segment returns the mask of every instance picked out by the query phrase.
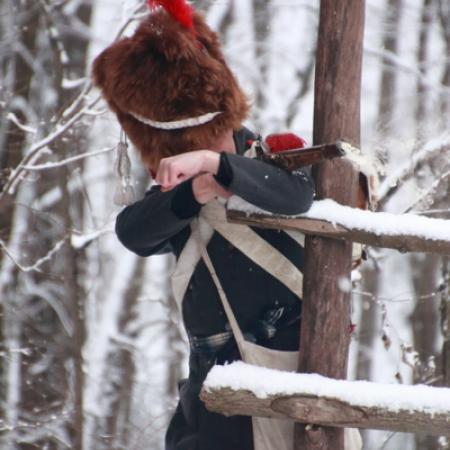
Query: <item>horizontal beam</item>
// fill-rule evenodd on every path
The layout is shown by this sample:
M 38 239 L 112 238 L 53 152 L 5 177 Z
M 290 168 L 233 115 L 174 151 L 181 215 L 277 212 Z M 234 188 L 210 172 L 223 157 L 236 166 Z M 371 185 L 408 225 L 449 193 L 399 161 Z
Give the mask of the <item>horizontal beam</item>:
M 254 366 L 240 362 L 235 362 L 225 366 L 214 366 L 208 374 L 201 392 L 200 397 L 209 410 L 227 415 L 241 415 L 287 419 L 302 423 L 326 426 L 371 429 L 376 429 L 450 436 L 450 389 L 420 385 L 403 385 L 356 381 L 337 380 L 314 374 L 301 374 L 274 370 Z
M 450 255 L 450 241 L 437 239 L 427 239 L 414 235 L 387 235 L 377 234 L 371 231 L 353 228 L 348 228 L 341 225 L 318 219 L 280 216 L 272 215 L 261 213 L 249 213 L 244 211 L 228 209 L 227 212 L 227 218 L 229 222 L 244 224 L 263 228 L 295 230 L 310 235 L 314 235 L 336 239 L 348 240 L 375 247 L 389 248 L 398 250 L 403 253 L 410 252 L 419 252 L 434 253 L 446 255 Z
M 388 430 L 400 432 L 421 432 L 432 435 L 438 435 L 450 436 L 450 414 L 434 414 L 416 411 L 394 411 L 382 408 L 356 407 L 345 402 L 334 399 L 298 395 L 286 396 L 279 396 L 273 395 L 263 399 L 256 397 L 252 392 L 241 390 L 236 391 L 229 388 L 222 388 L 215 390 L 202 390 L 200 396 L 208 410 L 226 415 L 241 415 L 290 419 L 298 422 L 325 426 Z

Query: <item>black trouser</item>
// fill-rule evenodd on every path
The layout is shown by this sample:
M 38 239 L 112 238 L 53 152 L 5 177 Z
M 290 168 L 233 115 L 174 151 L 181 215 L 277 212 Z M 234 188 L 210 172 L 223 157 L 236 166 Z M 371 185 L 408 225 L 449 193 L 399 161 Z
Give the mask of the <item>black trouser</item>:
M 191 350 L 189 362 L 189 378 L 180 382 L 180 399 L 174 415 L 170 423 L 166 436 L 166 450 L 253 450 L 253 438 L 251 417 L 243 416 L 226 417 L 220 414 L 209 412 L 199 398 L 199 394 L 206 375 L 213 365 L 239 360 L 240 356 L 234 339 L 231 339 L 219 349 L 200 344 L 195 351 Z M 276 331 L 269 338 L 264 338 L 264 330 L 258 322 L 245 334 L 246 338 L 264 346 L 280 350 L 298 350 L 299 334 L 299 319 L 300 309 L 298 305 L 294 305 L 291 309 L 287 308 L 284 314 L 276 324 Z
M 180 399 L 166 435 L 166 450 L 253 450 L 253 441 L 251 417 L 243 416 L 226 417 L 220 414 L 209 412 L 199 398 L 200 389 L 208 372 L 217 359 L 201 353 L 191 352 L 189 362 L 189 378 L 180 382 Z

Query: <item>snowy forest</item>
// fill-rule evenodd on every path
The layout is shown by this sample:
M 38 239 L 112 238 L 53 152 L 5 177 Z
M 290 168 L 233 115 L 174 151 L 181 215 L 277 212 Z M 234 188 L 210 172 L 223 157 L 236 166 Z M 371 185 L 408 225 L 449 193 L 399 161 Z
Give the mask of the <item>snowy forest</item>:
M 115 153 L 121 130 L 90 79 L 92 61 L 100 51 L 121 36 L 130 34 L 147 11 L 144 0 L 0 0 L 0 449 L 5 450 L 49 449 L 106 450 L 164 449 L 164 432 L 177 402 L 178 382 L 187 374 L 187 343 L 168 281 L 175 260 L 169 255 L 139 258 L 121 246 L 114 233 L 115 218 L 120 209 L 113 201 L 120 182 L 115 172 Z M 450 219 L 450 2 L 446 0 L 366 0 L 361 108 L 362 152 L 381 160 L 378 211 Z M 410 385 L 450 386 L 450 258 L 444 254 L 408 253 L 367 246 L 363 263 L 352 272 L 352 337 L 347 379 Z M 221 37 L 227 60 L 253 103 L 248 127 L 263 135 L 290 130 L 312 144 L 315 60 L 320 0 L 198 0 L 192 2 Z M 364 431 L 364 450 L 450 450 L 449 437 L 382 431 Z M 141 198 L 151 181 L 136 155 L 132 155 L 132 180 L 135 198 Z

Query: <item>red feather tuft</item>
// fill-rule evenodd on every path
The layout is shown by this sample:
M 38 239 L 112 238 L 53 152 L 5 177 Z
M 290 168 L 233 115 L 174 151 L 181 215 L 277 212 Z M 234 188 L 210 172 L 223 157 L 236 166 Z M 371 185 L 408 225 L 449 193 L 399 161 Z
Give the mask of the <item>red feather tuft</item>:
M 304 148 L 307 142 L 302 138 L 292 133 L 285 133 L 283 134 L 274 134 L 267 136 L 266 140 L 265 140 L 270 149 L 271 153 L 276 153 L 282 151 L 295 149 Z
M 193 31 L 193 8 L 184 0 L 147 0 L 147 5 L 151 10 L 156 8 L 160 6 L 164 8 L 172 17 L 184 27 L 188 29 Z

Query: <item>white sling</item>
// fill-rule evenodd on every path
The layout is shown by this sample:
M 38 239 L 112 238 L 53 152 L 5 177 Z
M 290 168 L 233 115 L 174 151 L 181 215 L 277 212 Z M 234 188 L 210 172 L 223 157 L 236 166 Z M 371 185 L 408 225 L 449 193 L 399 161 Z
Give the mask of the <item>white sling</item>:
M 301 299 L 302 297 L 303 275 L 293 263 L 246 225 L 234 224 L 227 222 L 225 209 L 224 205 L 215 200 L 203 207 L 199 215 L 198 226 L 203 242 L 207 245 L 214 231 L 220 233 L 223 237 L 254 262 L 282 283 Z M 172 277 L 172 285 L 174 296 L 181 311 L 182 300 L 194 270 L 201 256 L 197 245 L 191 235 L 178 258 L 176 267 Z M 298 242 L 303 243 L 303 234 L 296 232 L 287 233 Z

